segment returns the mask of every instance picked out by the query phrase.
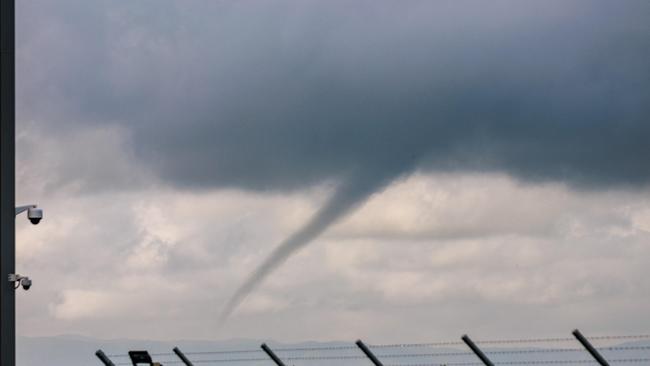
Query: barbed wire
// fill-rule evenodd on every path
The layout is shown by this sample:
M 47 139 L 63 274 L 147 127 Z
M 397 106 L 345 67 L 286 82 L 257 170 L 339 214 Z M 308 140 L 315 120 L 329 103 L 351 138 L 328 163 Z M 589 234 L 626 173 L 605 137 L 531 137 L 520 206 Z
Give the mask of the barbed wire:
M 650 346 L 612 346 L 610 347 L 601 347 L 597 348 L 598 350 L 609 351 L 617 351 L 638 350 L 650 350 Z
M 566 337 L 556 337 L 552 338 L 533 338 L 511 339 L 481 340 L 475 341 L 475 343 L 490 344 L 504 344 L 527 343 L 551 343 L 570 342 L 574 342 L 576 338 Z M 451 346 L 464 345 L 463 341 L 444 341 L 440 342 L 414 343 L 392 344 L 381 344 L 367 345 L 372 348 L 398 348 L 421 347 L 430 347 Z M 631 335 L 626 337 L 632 337 Z M 638 335 L 633 337 L 639 337 Z
M 631 359 L 620 359 L 616 360 L 616 359 L 608 361 L 616 363 L 618 362 L 622 363 L 627 362 L 633 363 L 646 362 L 650 362 L 650 358 L 635 358 Z
M 496 362 L 495 365 L 538 365 L 561 364 L 596 364 L 596 360 L 541 360 L 537 361 L 520 361 Z M 477 362 L 458 362 L 454 363 L 427 363 L 405 364 L 389 364 L 385 366 L 483 366 L 483 363 Z M 609 360 L 610 363 L 634 363 L 649 362 L 650 358 L 632 358 L 630 359 L 619 359 Z
M 297 347 L 273 348 L 273 352 L 292 352 L 313 351 L 328 351 L 351 350 L 355 350 L 359 348 L 357 346 L 347 345 L 342 345 L 338 346 L 323 346 L 301 347 Z
M 489 345 L 547 343 L 575 342 L 575 338 L 567 337 L 547 338 L 495 339 L 480 340 L 475 343 Z M 463 341 L 441 341 L 440 342 L 377 344 L 368 345 L 369 348 L 380 349 L 397 349 L 465 346 Z M 485 350 L 485 354 L 496 355 L 519 354 L 585 352 L 583 348 L 541 348 L 537 349 L 509 349 Z M 459 351 L 452 351 L 448 352 L 418 353 L 377 353 L 378 358 L 398 359 L 403 358 L 440 357 L 473 356 L 473 352 Z M 282 347 L 272 349 L 277 353 L 298 352 L 311 352 L 346 351 L 359 349 L 356 345 L 331 345 L 329 346 Z M 367 358 L 362 355 L 353 355 L 337 354 L 328 356 L 322 355 L 305 356 L 297 355 L 282 358 L 289 361 L 300 360 L 357 360 Z M 498 362 L 497 365 L 533 365 L 556 364 L 585 363 L 594 363 L 594 360 L 523 360 L 521 361 L 512 361 Z M 187 356 L 250 354 L 261 354 L 265 351 L 258 349 L 234 349 L 227 350 L 184 352 Z M 268 361 L 268 357 L 231 358 L 192 360 L 193 363 L 250 362 Z M 638 335 L 604 335 L 587 337 L 591 340 L 617 340 L 650 339 L 650 334 L 640 334 Z M 650 345 L 631 345 L 629 346 L 620 346 L 598 347 L 598 350 L 609 352 L 619 352 L 645 350 L 650 350 Z M 454 362 L 450 363 L 431 363 L 401 364 L 393 366 L 436 366 L 440 365 L 455 366 L 464 366 L 483 365 L 478 362 Z M 650 358 L 621 358 L 623 359 L 608 360 L 612 363 L 634 363 L 649 362 Z M 175 353 L 151 353 L 151 357 L 158 357 L 175 356 Z M 107 357 L 120 359 L 129 357 L 129 354 L 108 354 Z M 181 360 L 163 360 L 163 364 L 182 364 Z M 116 363 L 116 366 L 127 366 L 132 364 L 127 362 Z
M 231 350 L 209 351 L 202 351 L 188 352 L 184 352 L 185 355 L 197 355 L 218 354 L 232 354 L 253 353 L 261 353 L 264 351 L 257 349 L 240 349 L 236 350 Z
M 560 348 L 556 349 L 534 349 L 512 350 L 487 350 L 483 353 L 496 355 L 499 354 L 521 354 L 544 353 L 573 353 L 571 352 L 580 353 L 585 352 L 585 348 Z M 376 354 L 377 357 L 384 358 L 396 358 L 419 357 L 436 357 L 459 356 L 470 356 L 475 354 L 471 352 L 441 352 L 439 353 L 424 353 L 402 354 Z M 600 350 L 615 351 L 638 350 L 650 350 L 650 346 L 625 346 L 621 347 L 611 347 L 599 348 Z
M 593 340 L 611 340 L 632 339 L 650 339 L 650 334 L 641 334 L 639 335 L 611 335 L 597 336 L 593 336 L 587 337 L 588 339 Z
M 428 353 L 424 353 L 390 354 L 375 354 L 379 358 L 404 358 L 425 357 L 443 357 L 466 356 L 470 356 L 475 355 L 471 352 L 462 352 L 450 352 Z
M 565 337 L 556 337 L 554 338 L 534 338 L 524 339 L 526 338 L 518 339 L 508 339 L 486 340 L 478 340 L 474 343 L 489 344 L 511 344 L 534 343 L 554 343 L 571 342 L 575 342 L 576 340 L 575 338 Z
M 206 360 L 202 360 L 190 361 L 194 364 L 199 363 L 211 363 L 232 362 L 252 362 L 269 361 L 269 358 L 236 358 L 232 359 L 224 359 Z
M 405 364 L 390 364 L 384 366 L 484 366 L 484 364 L 480 362 L 452 362 L 450 363 L 427 363 Z
M 578 352 L 584 352 L 583 348 L 559 348 L 555 349 L 535 349 L 513 350 L 488 350 L 484 352 L 487 354 L 516 354 L 539 353 L 555 353 Z M 432 357 L 455 356 L 463 356 L 472 355 L 472 352 L 460 352 L 418 353 L 411 353 L 401 354 L 397 353 L 387 354 L 377 354 L 378 357 L 390 358 L 409 357 Z M 286 348 L 274 349 L 275 352 L 317 351 L 352 350 L 358 349 L 356 346 L 338 346 L 336 347 L 316 347 Z M 250 353 L 263 353 L 263 350 L 226 350 L 222 351 L 209 351 L 183 352 L 187 355 L 235 354 Z M 650 350 L 650 346 L 613 346 L 609 347 L 598 347 L 597 350 L 608 351 Z M 151 357 L 174 356 L 174 353 L 151 353 Z M 128 354 L 111 354 L 107 357 L 118 358 L 124 358 L 129 357 Z M 402 347 L 407 348 L 407 345 L 382 345 L 374 348 Z
M 367 357 L 362 355 L 341 355 L 337 356 L 298 356 L 286 357 L 282 360 L 342 360 L 363 359 L 367 359 Z
M 183 362 L 183 361 L 179 359 L 169 360 L 161 360 L 157 359 L 154 361 L 164 364 L 182 364 Z
M 519 361 L 511 361 L 499 362 L 495 364 L 502 365 L 532 365 L 567 364 L 597 364 L 597 361 L 593 360 L 589 360 L 585 359 L 586 360 L 541 360 Z
M 585 352 L 585 348 L 559 348 L 557 349 L 534 349 L 512 350 L 502 350 L 484 351 L 484 353 L 489 354 L 517 354 L 540 353 L 556 353 L 579 352 Z
M 170 364 L 182 364 L 183 362 L 179 360 L 158 360 L 155 362 L 159 362 L 163 364 L 163 365 Z M 123 366 L 132 365 L 132 362 L 120 362 L 122 363 L 117 363 L 114 365 L 119 366 Z
M 496 364 L 503 365 L 532 365 L 555 364 L 594 364 L 598 361 L 585 359 L 586 360 L 541 360 L 519 361 L 511 361 L 499 362 Z
M 464 345 L 463 341 L 444 341 L 440 342 L 416 343 L 390 344 L 371 344 L 367 346 L 370 348 L 406 348 L 429 347 L 436 347 L 451 346 Z
M 530 361 L 514 361 L 500 362 L 496 364 L 503 365 L 529 365 L 552 364 L 560 364 L 583 363 L 598 363 L 594 360 L 532 360 Z M 613 359 L 607 361 L 610 363 L 634 363 L 649 362 L 650 358 L 629 358 L 627 359 Z
M 173 356 L 176 354 L 172 353 L 149 353 L 151 357 L 152 356 L 160 357 L 163 356 Z M 124 358 L 129 357 L 128 353 L 126 354 L 108 354 L 107 357 L 120 358 Z

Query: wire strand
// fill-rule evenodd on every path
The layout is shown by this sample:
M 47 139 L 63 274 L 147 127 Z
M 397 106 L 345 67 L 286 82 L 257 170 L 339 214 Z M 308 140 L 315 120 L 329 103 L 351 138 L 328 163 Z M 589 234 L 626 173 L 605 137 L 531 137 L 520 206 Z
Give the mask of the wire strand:
M 362 359 L 366 359 L 368 358 L 366 356 L 354 355 L 347 356 L 341 355 L 339 356 L 300 356 L 286 357 L 282 359 L 285 360 L 341 360 Z
M 594 360 L 540 360 L 538 361 L 517 361 L 499 362 L 498 365 L 530 365 L 553 364 L 560 364 L 583 363 L 598 363 Z M 627 359 L 613 359 L 607 361 L 613 363 L 634 363 L 649 362 L 650 358 L 631 358 Z
M 222 359 L 208 360 L 204 360 L 190 361 L 195 364 L 198 363 L 211 363 L 232 362 L 254 362 L 265 361 L 269 361 L 269 358 L 238 358 L 233 359 Z
M 453 362 L 451 363 L 427 363 L 405 364 L 390 364 L 384 366 L 484 366 L 484 364 L 480 362 Z
M 609 351 L 617 351 L 638 350 L 650 350 L 650 346 L 613 346 L 611 347 L 603 347 L 597 348 L 598 350 Z
M 563 337 L 557 337 L 555 338 L 542 338 L 520 339 L 509 339 L 487 340 L 483 340 L 475 341 L 476 343 L 487 344 L 510 344 L 533 343 L 555 343 L 568 342 L 572 342 L 576 341 L 575 338 Z
M 502 350 L 486 351 L 483 353 L 490 354 L 519 354 L 540 353 L 555 353 L 578 352 L 585 352 L 585 349 L 571 348 L 565 349 L 561 348 L 559 349 L 535 349 L 513 350 Z
M 382 358 L 404 358 L 425 357 L 442 357 L 465 356 L 470 356 L 475 355 L 471 352 L 440 352 L 438 353 L 418 353 L 396 354 L 376 354 L 377 357 Z
M 277 348 L 273 348 L 273 352 L 289 352 L 312 351 L 331 351 L 346 350 L 359 349 L 355 346 L 340 345 L 342 346 L 325 346 L 303 347 L 295 347 Z
M 639 335 L 611 335 L 597 336 L 593 336 L 587 337 L 588 339 L 593 340 L 611 340 L 632 339 L 650 339 L 650 334 L 641 334 Z
M 465 344 L 461 341 L 444 341 L 442 342 L 416 343 L 392 344 L 380 344 L 368 345 L 369 348 L 407 348 L 426 347 L 430 347 L 453 346 L 461 345 Z
M 188 352 L 184 352 L 185 355 L 197 355 L 218 354 L 232 354 L 253 353 L 263 353 L 263 351 L 262 350 L 252 349 L 240 349 L 238 350 L 232 350 L 210 351 L 204 351 Z

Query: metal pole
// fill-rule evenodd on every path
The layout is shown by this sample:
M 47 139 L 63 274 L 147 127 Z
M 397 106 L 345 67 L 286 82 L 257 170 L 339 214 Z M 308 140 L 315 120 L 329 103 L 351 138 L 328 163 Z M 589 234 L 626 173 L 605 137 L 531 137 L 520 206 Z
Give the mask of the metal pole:
M 486 366 L 495 366 L 492 362 L 475 343 L 470 339 L 468 335 L 463 335 L 461 338 L 465 343 L 476 355 Z
M 609 364 L 592 345 L 582 334 L 577 328 L 572 333 L 574 336 L 591 355 L 601 366 L 609 366 Z
M 0 366 L 15 366 L 15 291 L 12 284 L 8 280 L 8 275 L 15 272 L 15 136 L 15 0 L 0 0 Z
M 100 349 L 95 352 L 95 354 L 105 366 L 115 366 L 113 362 L 106 356 L 104 352 Z
M 357 340 L 355 343 L 361 350 L 371 361 L 375 366 L 384 366 L 381 362 L 370 350 L 361 340 Z
M 184 355 L 178 347 L 174 347 L 176 348 L 173 348 L 173 352 L 177 355 L 186 366 L 193 366 L 193 365 L 189 359 Z
M 262 350 L 279 366 L 286 366 L 283 362 L 270 348 L 265 342 L 261 346 Z

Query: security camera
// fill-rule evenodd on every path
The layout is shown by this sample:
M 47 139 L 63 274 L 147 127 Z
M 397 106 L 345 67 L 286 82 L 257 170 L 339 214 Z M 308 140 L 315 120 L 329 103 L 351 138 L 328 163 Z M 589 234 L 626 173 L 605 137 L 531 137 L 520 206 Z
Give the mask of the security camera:
M 8 278 L 9 282 L 15 283 L 14 284 L 14 289 L 16 289 L 21 286 L 22 286 L 24 290 L 28 290 L 32 287 L 32 282 L 30 278 L 26 276 L 23 276 L 19 274 L 9 274 Z
M 40 222 L 43 217 L 43 213 L 42 209 L 37 208 L 37 205 L 33 204 L 29 204 L 31 205 L 19 206 L 15 208 L 15 214 L 16 216 L 22 212 L 27 211 L 28 218 L 32 224 L 36 225 Z
M 42 209 L 34 208 L 29 208 L 27 214 L 28 218 L 33 225 L 37 225 L 41 220 L 43 217 L 43 213 Z

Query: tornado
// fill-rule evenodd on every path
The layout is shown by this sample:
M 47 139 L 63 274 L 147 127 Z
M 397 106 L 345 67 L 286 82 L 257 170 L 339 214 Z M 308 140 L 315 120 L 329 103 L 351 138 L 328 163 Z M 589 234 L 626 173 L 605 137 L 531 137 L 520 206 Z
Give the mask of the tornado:
M 249 294 L 253 291 L 275 270 L 297 251 L 310 243 L 338 220 L 359 206 L 375 193 L 383 188 L 395 179 L 396 175 L 389 176 L 383 175 L 378 176 L 371 173 L 367 175 L 359 173 L 341 182 L 327 201 L 304 226 L 280 243 L 273 251 L 248 277 L 228 301 L 220 316 L 220 324 L 224 324 L 230 316 Z

